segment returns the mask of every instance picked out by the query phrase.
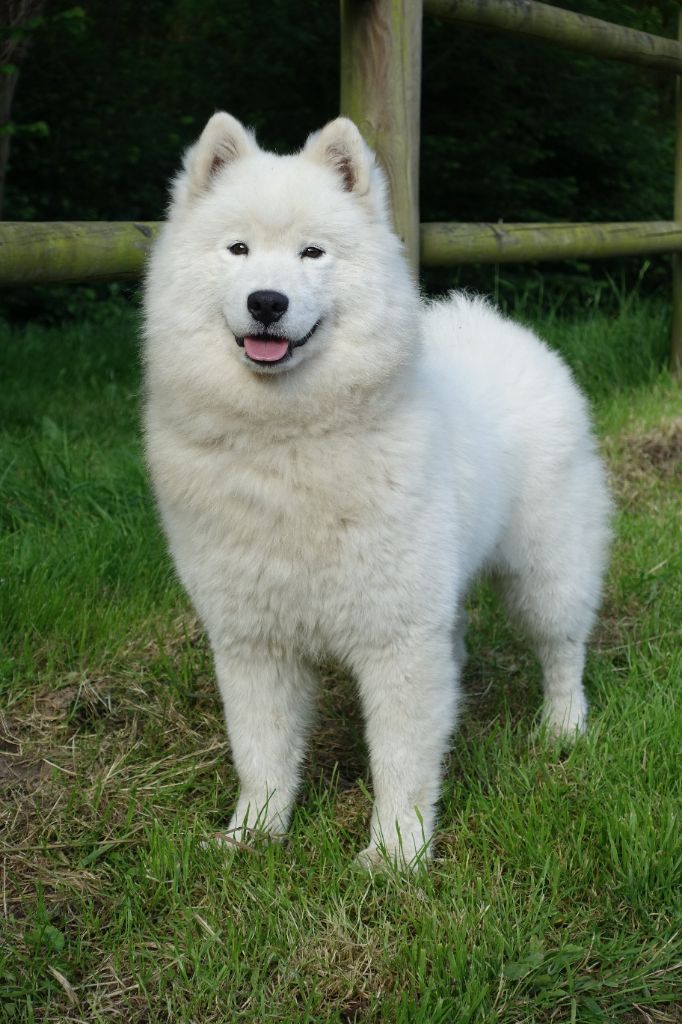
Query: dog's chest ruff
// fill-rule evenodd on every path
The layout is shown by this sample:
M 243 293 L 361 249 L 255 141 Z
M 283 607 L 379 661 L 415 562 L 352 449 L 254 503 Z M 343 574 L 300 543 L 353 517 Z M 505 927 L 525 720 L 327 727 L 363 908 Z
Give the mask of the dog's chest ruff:
M 379 445 L 369 451 L 349 437 L 324 442 L 265 446 L 250 450 L 211 448 L 191 458 L 177 454 L 183 467 L 182 490 L 166 497 L 166 519 L 173 550 L 185 583 L 205 620 L 217 613 L 230 631 L 302 645 L 312 650 L 335 651 L 344 646 L 347 635 L 360 631 L 362 616 L 382 615 L 376 601 L 399 603 L 398 592 L 404 585 L 409 549 L 414 542 L 409 492 L 397 485 L 386 450 Z

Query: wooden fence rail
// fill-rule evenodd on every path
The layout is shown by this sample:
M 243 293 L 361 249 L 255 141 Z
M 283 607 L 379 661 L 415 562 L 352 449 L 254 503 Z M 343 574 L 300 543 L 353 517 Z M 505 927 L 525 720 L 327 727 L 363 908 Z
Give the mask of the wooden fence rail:
M 421 263 L 425 266 L 444 266 L 465 263 L 505 263 L 538 260 L 589 259 L 632 255 L 676 252 L 682 249 L 682 223 L 668 222 L 600 223 L 599 224 L 461 223 L 426 223 L 421 225 Z
M 682 370 L 682 15 L 677 40 L 663 38 L 530 0 L 422 0 L 395 0 L 341 0 L 341 107 L 344 114 L 353 118 L 385 167 L 390 181 L 395 223 L 413 267 L 462 263 L 591 258 L 673 252 L 673 322 L 671 362 L 675 370 Z M 612 224 L 419 224 L 419 131 L 422 9 L 429 15 L 476 28 L 523 35 L 599 57 L 610 58 L 677 74 L 675 187 L 673 221 Z M 139 275 L 157 226 L 151 223 L 0 223 L 0 285 L 114 279 Z
M 447 266 L 466 263 L 504 263 L 547 260 L 608 258 L 636 254 L 675 253 L 682 250 L 682 222 L 637 222 L 604 224 L 423 223 L 420 227 L 420 261 L 422 266 Z M 136 278 L 142 273 L 146 256 L 161 224 L 152 222 L 58 222 L 48 223 L 6 222 L 0 229 L 0 285 L 89 282 Z
M 160 224 L 147 222 L 0 222 L 0 285 L 91 282 L 138 277 L 143 272 L 146 256 Z

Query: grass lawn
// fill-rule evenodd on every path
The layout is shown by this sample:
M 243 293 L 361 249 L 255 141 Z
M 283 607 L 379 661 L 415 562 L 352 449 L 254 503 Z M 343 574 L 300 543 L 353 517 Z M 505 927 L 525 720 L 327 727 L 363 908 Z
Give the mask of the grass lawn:
M 202 839 L 226 822 L 236 791 L 206 641 L 170 568 L 145 480 L 138 435 L 139 379 L 134 313 L 107 304 L 93 321 L 59 328 L 0 329 L 2 530 L 0 553 L 0 922 L 0 1021 L 98 1022 L 373 1022 L 380 1023 L 682 1022 L 681 796 L 682 402 L 679 386 L 661 369 L 669 332 L 664 305 L 631 302 L 615 317 L 591 313 L 567 323 L 553 317 L 539 326 L 564 351 L 591 397 L 617 500 L 616 537 L 604 605 L 587 667 L 592 727 L 571 752 L 562 754 L 534 739 L 532 728 L 539 705 L 539 670 L 483 585 L 472 597 L 466 711 L 447 766 L 436 857 L 429 873 L 367 877 L 350 864 L 366 838 L 370 805 L 367 759 L 353 686 L 335 666 L 325 666 L 319 720 L 289 843 L 227 852 L 202 846 Z

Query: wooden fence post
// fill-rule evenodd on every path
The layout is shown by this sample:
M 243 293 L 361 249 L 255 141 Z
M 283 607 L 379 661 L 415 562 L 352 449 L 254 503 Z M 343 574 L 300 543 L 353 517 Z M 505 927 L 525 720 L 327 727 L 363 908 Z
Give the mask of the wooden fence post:
M 672 372 L 682 375 L 682 252 L 673 254 L 672 261 L 673 307 L 672 316 L 672 333 L 670 360 Z M 674 221 L 682 222 L 682 75 L 678 74 L 676 78 L 676 101 L 675 105 L 676 133 L 674 196 Z M 678 38 L 682 43 L 682 8 L 678 16 Z
M 389 178 L 395 227 L 405 246 L 406 253 L 417 276 L 419 268 L 419 156 L 421 73 L 422 0 L 341 0 L 341 112 L 356 123 L 366 141 L 376 153 Z

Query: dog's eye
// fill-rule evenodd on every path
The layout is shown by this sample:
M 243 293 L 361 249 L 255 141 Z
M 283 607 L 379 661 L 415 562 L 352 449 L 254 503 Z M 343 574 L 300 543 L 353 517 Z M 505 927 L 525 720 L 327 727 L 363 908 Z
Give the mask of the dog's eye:
M 324 251 L 320 248 L 315 246 L 307 246 L 301 253 L 301 258 L 306 258 L 317 259 L 324 255 Z
M 238 256 L 241 255 L 248 255 L 249 250 L 247 245 L 242 242 L 236 242 L 228 247 L 228 248 L 231 253 Z

